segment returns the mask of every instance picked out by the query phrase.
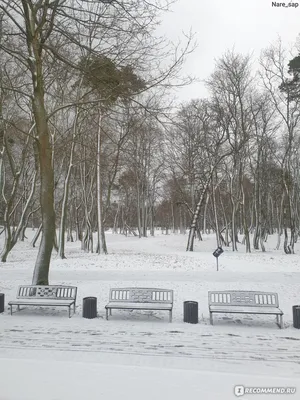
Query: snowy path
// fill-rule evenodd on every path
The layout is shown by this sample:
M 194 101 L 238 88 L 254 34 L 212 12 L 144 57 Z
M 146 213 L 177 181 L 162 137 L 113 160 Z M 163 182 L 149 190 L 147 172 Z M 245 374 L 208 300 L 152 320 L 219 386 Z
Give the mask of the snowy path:
M 127 324 L 121 329 L 109 322 L 96 329 L 88 329 L 68 326 L 48 327 L 44 325 L 34 325 L 23 327 L 16 324 L 9 328 L 3 329 L 0 333 L 0 349 L 23 349 L 102 353 L 115 353 L 157 356 L 164 356 L 187 357 L 206 359 L 238 361 L 248 361 L 279 362 L 296 364 L 300 371 L 300 337 L 290 336 L 286 333 L 262 335 L 257 335 L 253 332 L 239 334 L 210 332 L 212 328 L 201 329 L 199 325 L 199 331 L 186 332 L 181 328 L 167 327 L 169 328 L 152 331 L 147 329 L 146 323 L 144 330 L 141 322 L 139 329 L 130 328 Z
M 192 399 L 229 400 L 236 398 L 233 393 L 234 385 L 273 387 L 296 387 L 299 391 L 300 373 L 300 337 L 293 332 L 276 330 L 274 333 L 258 334 L 255 329 L 238 329 L 238 333 L 230 333 L 231 328 L 224 332 L 224 327 L 214 327 L 199 325 L 153 323 L 144 321 L 136 322 L 120 321 L 86 320 L 75 318 L 68 320 L 53 316 L 45 317 L 26 325 L 22 323 L 24 316 L 7 317 L 1 319 L 5 323 L 0 331 L 0 400 L 40 400 L 39 393 L 35 389 L 36 381 L 43 390 L 42 400 L 75 400 L 85 398 L 92 400 L 104 399 L 109 400 L 124 398 L 149 400 L 167 398 L 182 400 L 186 395 L 187 387 Z M 15 386 L 14 376 L 25 377 L 27 379 Z M 258 395 L 256 399 L 270 399 L 270 395 Z M 281 400 L 297 397 L 282 395 Z
M 87 363 L 59 361 L 54 363 L 47 360 L 20 359 L 16 362 L 12 359 L 4 359 L 7 378 L 3 383 L 0 376 L 1 389 L 0 400 L 118 400 L 122 399 L 139 400 L 160 400 L 164 399 L 181 400 L 186 398 L 190 400 L 232 400 L 237 398 L 234 394 L 234 386 L 243 384 L 247 387 L 296 387 L 295 380 L 287 378 L 283 379 L 254 375 L 250 377 L 242 374 L 237 376 L 230 373 L 216 373 L 209 371 L 204 371 L 138 366 Z M 298 394 L 296 389 L 296 395 L 280 395 L 280 400 L 296 400 Z M 269 400 L 277 396 L 267 395 L 255 395 L 256 400 Z M 15 383 L 15 376 L 26 377 L 26 380 L 18 379 L 18 384 Z M 253 397 L 245 395 L 242 399 L 247 400 Z

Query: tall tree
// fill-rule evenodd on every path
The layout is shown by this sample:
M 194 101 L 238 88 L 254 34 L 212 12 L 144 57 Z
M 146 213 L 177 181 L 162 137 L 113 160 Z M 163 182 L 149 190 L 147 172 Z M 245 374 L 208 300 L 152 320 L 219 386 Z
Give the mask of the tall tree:
M 168 3 L 141 1 L 137 0 L 126 4 L 115 2 L 83 0 L 79 2 L 72 0 L 1 0 L 0 11 L 3 15 L 3 39 L 0 43 L 0 49 L 4 52 L 17 64 L 21 66 L 24 72 L 24 80 L 30 84 L 13 90 L 30 99 L 34 125 L 33 134 L 38 152 L 39 166 L 41 216 L 42 220 L 42 236 L 33 274 L 33 284 L 48 284 L 50 260 L 55 236 L 55 221 L 54 192 L 55 188 L 50 123 L 54 115 L 62 109 L 82 105 L 86 100 L 72 99 L 54 107 L 49 91 L 50 79 L 56 73 L 58 65 L 66 65 L 73 70 L 75 77 L 81 70 L 79 63 L 82 55 L 100 55 L 107 54 L 126 65 L 140 65 L 144 70 L 149 87 L 168 85 L 178 72 L 189 50 L 190 39 L 185 48 L 167 67 L 154 70 L 153 64 L 162 62 L 164 55 L 170 56 L 174 52 L 171 48 L 167 55 L 164 50 L 164 40 L 154 37 L 154 29 L 159 13 L 168 9 Z M 92 29 L 93 37 L 86 36 Z M 92 100 L 98 104 L 104 99 Z M 150 68 L 146 73 L 146 64 Z
M 296 235 L 296 205 L 294 200 L 296 187 L 293 175 L 293 167 L 295 160 L 294 154 L 297 150 L 298 136 L 298 130 L 300 119 L 300 98 L 297 94 L 297 85 L 293 84 L 287 75 L 287 57 L 286 52 L 282 47 L 280 40 L 277 44 L 270 47 L 265 50 L 262 55 L 261 62 L 262 69 L 261 76 L 266 89 L 269 94 L 276 112 L 278 120 L 282 128 L 282 139 L 280 148 L 278 153 L 279 157 L 280 168 L 282 172 L 282 183 L 284 188 L 285 194 L 282 204 L 283 208 L 283 221 L 285 235 L 284 248 L 286 254 L 293 254 Z M 295 78 L 297 81 L 297 69 L 292 62 L 294 70 Z M 291 234 L 289 238 L 288 228 Z

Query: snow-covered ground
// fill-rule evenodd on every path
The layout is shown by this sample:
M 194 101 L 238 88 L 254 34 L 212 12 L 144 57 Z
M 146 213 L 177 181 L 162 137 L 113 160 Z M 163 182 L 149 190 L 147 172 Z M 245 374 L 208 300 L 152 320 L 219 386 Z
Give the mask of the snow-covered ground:
M 29 241 L 19 243 L 9 256 L 7 264 L 0 264 L 0 292 L 5 294 L 6 311 L 0 315 L 0 400 L 118 400 L 186 399 L 225 400 L 234 399 L 234 385 L 250 387 L 295 387 L 299 390 L 293 395 L 244 395 L 242 399 L 300 398 L 300 331 L 292 327 L 292 305 L 300 303 L 300 242 L 295 245 L 296 255 L 284 255 L 283 250 L 275 251 L 276 237 L 269 237 L 266 253 L 256 252 L 245 254 L 243 245 L 235 254 L 229 248 L 220 256 L 218 273 L 212 252 L 216 247 L 215 236 L 204 236 L 203 241 L 197 242 L 193 254 L 185 251 L 187 237 L 180 235 L 162 235 L 158 232 L 156 236 L 142 239 L 107 234 L 109 255 L 87 254 L 81 251 L 79 243 L 67 243 L 67 259 L 62 260 L 53 255 L 50 278 L 52 284 L 68 284 L 78 286 L 77 312 L 70 320 L 64 309 L 27 309 L 10 316 L 7 307 L 8 301 L 15 298 L 18 284 L 30 284 L 37 250 L 30 248 Z M 279 294 L 280 307 L 284 313 L 284 330 L 279 330 L 272 316 L 234 315 L 216 315 L 214 327 L 209 325 L 207 294 L 208 290 L 224 290 L 228 289 L 274 291 Z M 172 288 L 175 295 L 172 325 L 168 321 L 167 312 L 115 311 L 110 320 L 106 322 L 104 307 L 108 300 L 109 288 L 128 286 Z M 182 310 L 185 299 L 199 301 L 199 325 L 183 324 Z M 98 318 L 90 320 L 82 318 L 82 297 L 96 296 L 98 300 Z M 33 232 L 28 229 L 29 240 Z

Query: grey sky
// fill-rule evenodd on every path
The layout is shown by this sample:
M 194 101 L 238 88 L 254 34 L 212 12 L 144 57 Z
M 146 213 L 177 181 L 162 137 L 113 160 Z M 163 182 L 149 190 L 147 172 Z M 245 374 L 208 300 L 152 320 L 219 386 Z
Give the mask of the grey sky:
M 234 47 L 236 51 L 244 53 L 254 53 L 253 57 L 259 57 L 261 50 L 273 43 L 281 36 L 284 45 L 288 47 L 294 45 L 300 32 L 300 0 L 292 0 L 292 2 L 299 2 L 298 8 L 286 7 L 272 7 L 272 0 L 179 0 L 172 7 L 173 12 L 166 15 L 163 20 L 162 29 L 170 39 L 175 40 L 179 37 L 182 31 L 189 32 L 190 26 L 196 34 L 196 39 L 198 43 L 198 47 L 186 63 L 185 72 L 203 79 L 207 78 L 214 68 L 214 60 L 222 55 L 226 50 Z M 196 83 L 188 87 L 181 89 L 177 94 L 178 98 L 185 101 L 194 98 L 207 96 L 207 92 L 203 83 Z M 286 0 L 286 5 L 290 2 Z

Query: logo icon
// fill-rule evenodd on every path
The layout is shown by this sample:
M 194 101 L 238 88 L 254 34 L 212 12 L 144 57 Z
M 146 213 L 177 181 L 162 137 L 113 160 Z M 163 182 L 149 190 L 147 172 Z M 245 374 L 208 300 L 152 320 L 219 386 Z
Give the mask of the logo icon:
M 244 386 L 240 385 L 236 385 L 238 386 L 235 386 L 234 391 L 235 396 L 239 397 L 244 395 L 245 391 L 245 390 Z

